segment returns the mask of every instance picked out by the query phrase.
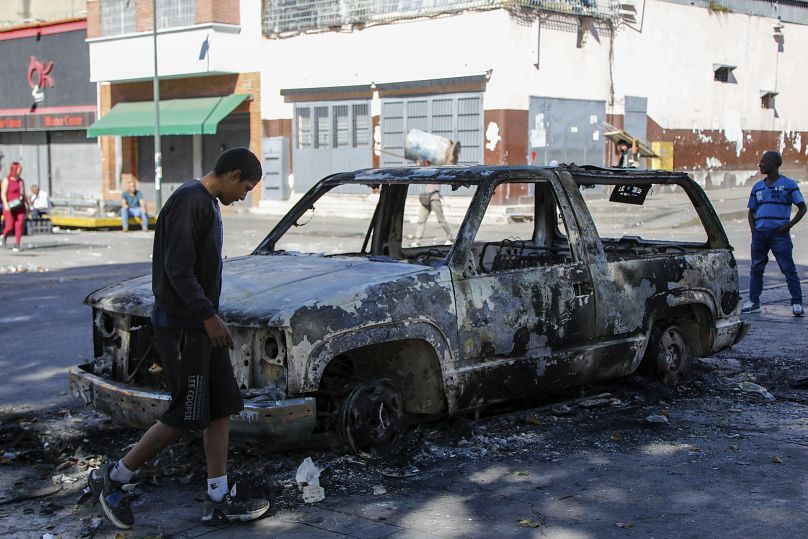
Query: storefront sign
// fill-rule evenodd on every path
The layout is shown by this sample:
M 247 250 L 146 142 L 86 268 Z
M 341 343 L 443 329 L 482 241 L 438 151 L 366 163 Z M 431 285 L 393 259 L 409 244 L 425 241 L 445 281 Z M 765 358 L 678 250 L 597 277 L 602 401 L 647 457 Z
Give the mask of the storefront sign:
M 25 118 L 21 116 L 15 117 L 0 117 L 0 130 L 22 130 L 25 123 Z
M 76 21 L 64 23 L 19 29 L 9 32 L 0 32 L 0 87 L 0 104 L 6 111 L 0 110 L 0 116 L 10 116 L 9 110 L 21 110 L 20 114 L 27 112 L 35 105 L 41 109 L 31 111 L 39 114 L 44 107 L 53 108 L 84 106 L 95 106 L 97 102 L 96 85 L 90 81 L 89 49 L 86 40 L 86 21 Z M 61 120 L 52 118 L 47 121 L 62 121 L 69 127 L 78 120 L 68 118 Z M 2 124 L 1 129 L 8 129 Z
M 55 113 L 40 113 L 20 115 L 0 115 L 0 131 L 27 131 L 50 130 L 57 129 L 61 130 L 70 129 L 85 129 L 95 121 L 95 111 L 85 111 L 83 112 Z
M 30 58 L 27 75 L 28 84 L 32 89 L 31 93 L 35 103 L 40 103 L 44 101 L 45 97 L 44 89 L 48 87 L 54 88 L 54 80 L 50 74 L 54 66 L 54 61 L 47 62 L 39 61 L 33 54 Z

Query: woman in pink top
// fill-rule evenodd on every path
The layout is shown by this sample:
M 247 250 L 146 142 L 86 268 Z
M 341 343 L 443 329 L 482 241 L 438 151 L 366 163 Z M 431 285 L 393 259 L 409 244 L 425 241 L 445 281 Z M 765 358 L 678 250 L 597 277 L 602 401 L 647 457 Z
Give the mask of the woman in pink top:
M 2 180 L 0 187 L 0 198 L 2 201 L 3 215 L 5 224 L 2 236 L 2 245 L 5 246 L 7 238 L 13 229 L 15 237 L 15 245 L 14 250 L 19 252 L 22 234 L 25 221 L 26 210 L 28 203 L 25 191 L 24 182 L 20 176 L 22 169 L 20 162 L 13 162 L 10 167 L 8 176 Z

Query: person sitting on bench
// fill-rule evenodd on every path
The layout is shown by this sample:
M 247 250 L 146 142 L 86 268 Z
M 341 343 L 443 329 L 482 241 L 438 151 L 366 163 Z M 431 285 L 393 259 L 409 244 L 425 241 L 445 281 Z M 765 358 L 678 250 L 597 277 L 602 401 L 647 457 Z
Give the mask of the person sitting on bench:
M 140 217 L 143 231 L 148 231 L 149 227 L 149 217 L 147 211 L 146 204 L 141 192 L 137 188 L 136 183 L 134 179 L 129 179 L 129 189 L 122 194 L 122 206 L 121 210 L 122 228 L 124 232 L 128 231 L 130 215 L 134 217 Z
M 31 219 L 39 219 L 40 217 L 48 215 L 52 206 L 47 191 L 42 190 L 36 185 L 31 186 L 31 194 L 30 198 L 31 206 Z

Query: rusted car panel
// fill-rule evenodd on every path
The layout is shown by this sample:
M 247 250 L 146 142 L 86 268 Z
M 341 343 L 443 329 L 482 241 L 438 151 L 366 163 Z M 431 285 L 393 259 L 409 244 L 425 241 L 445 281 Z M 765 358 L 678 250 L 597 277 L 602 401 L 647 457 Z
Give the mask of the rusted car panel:
M 356 429 L 398 406 L 381 424 L 399 426 L 403 413 L 423 417 L 451 414 L 515 398 L 630 374 L 653 353 L 659 328 L 671 326 L 687 338 L 686 354 L 710 354 L 732 345 L 746 333 L 740 318 L 737 270 L 730 246 L 716 215 L 702 190 L 684 174 L 648 171 L 627 171 L 559 166 L 553 169 L 530 167 L 452 167 L 384 169 L 334 175 L 320 182 L 284 217 L 250 256 L 225 261 L 220 314 L 231 328 L 236 346 L 230 357 L 248 409 L 233 430 L 249 436 L 268 438 L 309 435 L 314 431 L 336 429 L 349 446 L 366 437 Z M 131 423 L 147 425 L 167 399 L 160 378 L 160 361 L 151 347 L 149 317 L 153 300 L 148 276 L 95 291 L 86 300 L 93 308 L 95 358 L 84 368 L 70 371 L 75 391 L 98 408 Z M 592 185 L 642 190 L 654 185 L 680 189 L 686 193 L 707 233 L 707 242 L 651 241 L 632 236 L 609 239 L 599 235 L 581 190 Z M 329 255 L 280 251 L 275 245 L 330 189 L 343 185 L 380 187 L 379 201 L 360 252 Z M 470 192 L 468 209 L 452 245 L 408 246 L 402 229 L 409 187 L 435 183 Z M 492 196 L 504 184 L 528 186 L 534 219 L 529 237 L 494 242 L 478 236 Z M 299 428 L 267 421 L 245 421 L 268 410 L 287 411 Z M 358 452 L 394 446 L 398 438 L 375 429 L 376 438 Z

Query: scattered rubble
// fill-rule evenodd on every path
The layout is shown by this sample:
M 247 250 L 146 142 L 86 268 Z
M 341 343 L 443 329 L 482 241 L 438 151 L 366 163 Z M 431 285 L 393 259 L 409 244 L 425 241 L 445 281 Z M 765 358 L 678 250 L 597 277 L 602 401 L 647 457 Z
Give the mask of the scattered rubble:
M 750 382 L 741 382 L 738 387 L 742 391 L 752 393 L 756 393 L 762 396 L 767 400 L 774 400 L 775 398 L 767 389 L 757 384 Z
M 696 363 L 708 370 L 722 370 L 734 372 L 740 372 L 744 370 L 740 362 L 734 358 L 712 357 L 706 357 L 704 358 L 696 358 Z
M 599 393 L 605 386 L 592 386 L 546 397 L 543 402 L 523 403 L 523 409 L 497 409 L 475 420 L 463 417 L 417 426 L 408 432 L 399 455 L 377 461 L 344 454 L 337 447 L 269 453 L 256 444 L 234 440 L 231 456 L 231 475 L 244 495 L 268 497 L 275 512 L 323 501 L 327 489 L 329 500 L 360 494 L 391 500 L 411 486 L 411 478 L 428 481 L 445 473 L 448 468 L 472 464 L 475 468 L 497 463 L 508 465 L 508 480 L 531 485 L 540 476 L 524 460 L 527 455 L 537 456 L 536 463 L 557 463 L 575 451 L 623 452 L 653 444 L 679 449 L 691 459 L 707 458 L 708 448 L 703 451 L 688 438 L 703 428 L 691 420 L 703 406 L 716 407 L 736 422 L 739 414 L 762 404 L 756 399 L 750 400 L 747 392 L 758 393 L 766 388 L 750 380 L 778 389 L 790 383 L 786 372 L 780 382 L 773 380 L 770 369 L 783 367 L 769 359 L 756 365 L 742 357 L 746 372 L 741 377 L 724 375 L 728 369 L 699 370 L 674 393 L 637 376 L 609 385 L 609 393 Z M 40 519 L 70 518 L 82 527 L 69 533 L 61 526 L 53 530 L 65 536 L 91 537 L 106 528 L 91 519 L 99 517 L 91 495 L 83 492 L 87 472 L 108 458 L 120 456 L 139 436 L 142 431 L 120 427 L 88 408 L 61 410 L 45 415 L 0 413 L 0 466 L 28 471 L 20 476 L 37 478 L 0 489 L 0 507 L 13 513 Z M 149 491 L 170 483 L 192 492 L 204 486 L 204 453 L 200 437 L 185 437 L 139 471 L 135 493 L 148 496 Z M 761 464 L 740 449 L 740 440 L 726 444 L 735 465 L 750 466 Z M 541 516 L 519 518 L 513 515 L 520 527 L 541 527 L 545 522 Z M 39 499 L 13 497 L 23 492 L 37 494 L 28 484 L 47 488 Z M 783 464 L 784 453 L 764 458 L 763 463 Z M 660 428 L 676 416 L 676 428 Z M 766 407 L 788 404 L 785 397 Z M 68 498 L 70 504 L 48 502 Z M 625 520 L 627 528 L 635 524 Z

